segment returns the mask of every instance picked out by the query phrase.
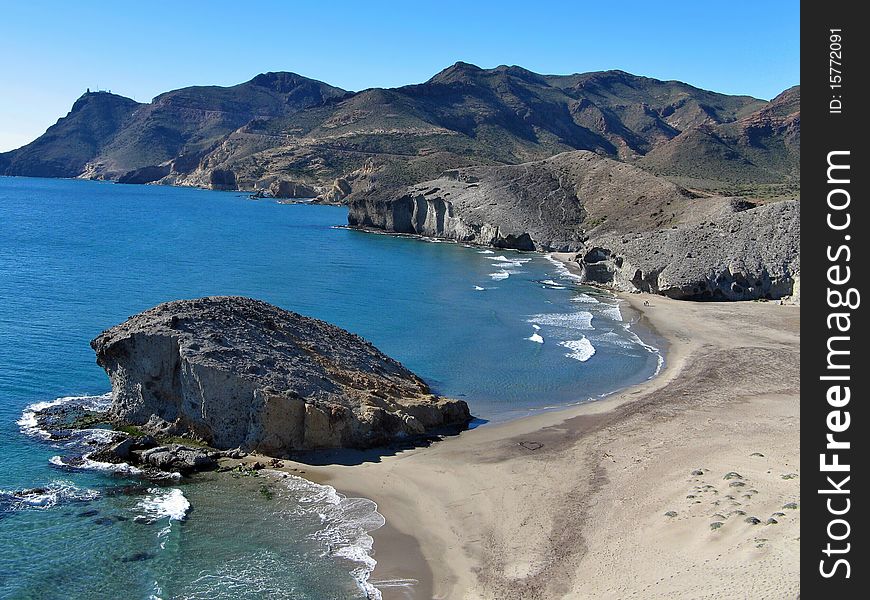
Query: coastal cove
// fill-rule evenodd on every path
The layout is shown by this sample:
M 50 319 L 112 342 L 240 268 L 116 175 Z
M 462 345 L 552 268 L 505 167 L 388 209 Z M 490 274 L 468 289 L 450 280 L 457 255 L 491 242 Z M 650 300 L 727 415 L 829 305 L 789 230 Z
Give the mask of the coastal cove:
M 305 468 L 310 478 L 376 500 L 387 524 L 373 533 L 377 565 L 370 580 L 381 588 L 385 600 L 443 598 L 624 598 L 642 590 L 642 597 L 660 599 L 709 597 L 791 597 L 799 595 L 800 512 L 799 401 L 799 307 L 765 303 L 689 303 L 643 294 L 624 298 L 668 344 L 666 366 L 658 376 L 602 400 L 472 430 L 435 445 L 352 466 L 288 464 L 287 469 Z M 749 560 L 765 566 L 748 577 L 745 566 Z M 345 462 L 354 463 L 353 453 L 343 452 Z
M 182 596 L 190 591 L 230 598 L 226 581 L 241 576 L 244 584 L 231 590 L 235 599 L 292 589 L 298 598 L 359 596 L 372 562 L 367 554 L 366 532 L 377 527 L 382 493 L 337 476 L 344 470 L 364 472 L 458 444 L 557 413 L 548 410 L 588 401 L 652 378 L 662 368 L 658 337 L 649 334 L 627 302 L 602 291 L 577 285 L 566 267 L 543 255 L 364 233 L 343 228 L 346 210 L 338 207 L 291 205 L 249 200 L 245 194 L 156 186 L 127 186 L 83 181 L 0 178 L 0 273 L 5 283 L 0 293 L 0 435 L 8 441 L 1 484 L 3 571 L 23 573 L 16 580 L 0 579 L 0 590 L 41 596 L 41 573 L 51 573 L 45 584 L 88 590 L 90 583 L 81 577 L 85 565 L 98 564 L 89 577 L 106 579 L 106 590 L 128 589 L 147 597 Z M 215 294 L 252 296 L 335 324 L 361 335 L 423 377 L 438 394 L 466 399 L 477 418 L 474 431 L 418 451 L 332 469 L 299 464 L 295 473 L 330 484 L 342 493 L 294 478 L 248 480 L 208 475 L 159 485 L 140 485 L 133 472 L 110 476 L 62 464 L 71 442 L 45 440 L 32 428 L 28 407 L 72 396 L 98 402 L 109 386 L 87 343 L 103 329 L 159 302 Z M 427 577 L 429 549 L 419 548 L 420 572 L 380 577 L 384 595 L 440 589 L 439 579 Z M 112 559 L 101 565 L 95 553 L 69 559 L 50 538 L 103 540 L 112 546 Z M 37 564 L 24 565 L 33 552 L 14 550 L 16 541 L 25 531 L 40 548 Z M 374 536 L 410 536 L 399 514 Z M 216 546 L 244 559 L 234 569 L 220 571 L 228 557 L 207 550 Z M 374 553 L 388 571 L 401 544 Z M 172 569 L 175 559 L 197 547 L 199 560 Z M 278 564 L 309 565 L 288 575 Z M 264 522 L 282 525 L 260 535 Z
M 862 418 L 854 401 L 861 378 L 854 349 L 860 327 L 860 158 L 852 122 L 864 91 L 853 86 L 857 19 L 840 10 L 819 19 L 793 1 L 707 8 L 693 3 L 318 3 L 93 3 L 5 4 L 0 106 L 0 600 L 797 600 L 859 589 L 860 506 L 848 503 Z M 830 81 L 812 86 L 803 104 L 801 74 L 827 59 Z M 820 190 L 801 194 L 808 174 Z M 800 403 L 805 380 L 817 386 Z

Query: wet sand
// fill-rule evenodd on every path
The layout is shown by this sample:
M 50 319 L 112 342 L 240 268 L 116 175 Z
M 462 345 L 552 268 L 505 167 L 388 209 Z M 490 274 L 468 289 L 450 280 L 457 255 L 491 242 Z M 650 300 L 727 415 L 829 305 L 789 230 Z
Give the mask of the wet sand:
M 384 598 L 717 598 L 722 597 L 795 598 L 799 592 L 799 308 L 771 303 L 687 303 L 641 294 L 620 296 L 645 326 L 667 341 L 666 365 L 658 377 L 598 401 L 471 430 L 426 447 L 380 457 L 370 453 L 338 452 L 322 460 L 348 463 L 317 466 L 287 462 L 287 468 L 304 468 L 305 476 L 333 486 L 345 494 L 375 500 L 388 525 L 373 533 L 377 565 L 371 581 L 417 580 L 413 585 L 381 586 Z

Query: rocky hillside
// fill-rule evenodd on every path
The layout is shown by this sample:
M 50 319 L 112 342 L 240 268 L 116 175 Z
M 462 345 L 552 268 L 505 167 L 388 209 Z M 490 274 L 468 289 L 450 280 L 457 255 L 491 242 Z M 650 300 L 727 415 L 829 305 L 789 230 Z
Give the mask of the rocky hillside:
M 583 249 L 589 227 L 632 229 L 641 230 L 670 223 L 674 212 L 684 213 L 693 196 L 685 190 L 666 180 L 655 177 L 636 167 L 586 151 L 574 151 L 540 161 L 509 166 L 471 167 L 447 171 L 439 178 L 411 186 L 401 193 L 387 199 L 363 197 L 349 203 L 349 223 L 354 226 L 453 239 L 520 250 L 575 251 Z M 651 211 L 662 218 L 649 218 Z
M 584 248 L 575 258 L 581 268 L 581 276 L 586 281 L 605 285 L 624 291 L 641 291 L 659 294 L 678 299 L 701 300 L 739 300 L 791 298 L 792 302 L 799 302 L 800 258 L 800 209 L 798 201 L 784 201 L 753 207 L 741 200 L 729 199 L 715 213 L 671 228 L 620 233 L 604 232 L 593 234 Z M 708 202 L 720 199 L 704 199 Z
M 726 187 L 747 182 L 770 184 L 782 183 L 799 185 L 800 133 L 800 90 L 797 86 L 787 90 L 759 109 L 734 121 L 722 123 L 702 123 L 685 129 L 677 136 L 655 147 L 638 161 L 640 165 L 656 173 L 692 180 L 716 180 Z
M 259 301 L 238 297 L 210 297 L 165 303 L 137 315 L 103 333 L 90 343 L 112 383 L 111 418 L 117 423 L 136 425 L 148 433 L 193 436 L 217 448 L 236 448 L 258 451 L 275 456 L 298 450 L 344 447 L 367 448 L 445 428 L 463 428 L 470 418 L 466 402 L 435 397 L 423 381 L 363 339 L 327 323 L 289 312 Z
M 580 148 L 632 163 L 671 177 L 695 178 L 694 186 L 711 188 L 759 183 L 795 182 L 799 144 L 799 89 L 790 90 L 771 103 L 749 97 L 719 94 L 674 81 L 664 81 L 613 71 L 562 76 L 542 75 L 511 65 L 486 70 L 460 61 L 421 84 L 390 89 L 372 88 L 354 94 L 290 73 L 269 73 L 235 87 L 195 87 L 169 92 L 138 108 L 109 141 L 89 156 L 84 167 L 66 170 L 65 175 L 222 188 L 267 190 L 271 187 L 316 189 L 323 201 L 341 201 L 347 197 L 387 193 L 410 184 L 434 178 L 445 170 L 474 165 L 517 164 Z M 0 168 L 7 174 L 24 174 L 29 164 L 17 151 L 0 156 Z
M 800 272 L 799 251 L 800 230 L 798 202 L 791 201 L 758 206 L 738 198 L 699 196 L 642 169 L 586 151 L 575 151 L 538 161 L 511 166 L 471 167 L 446 172 L 442 177 L 409 187 L 389 198 L 361 197 L 350 202 L 348 219 L 351 226 L 444 238 L 499 247 L 575 253 L 584 280 L 628 291 L 647 291 L 685 299 L 733 299 L 776 298 L 791 295 Z
M 106 92 L 88 92 L 74 103 L 68 115 L 61 118 L 36 140 L 25 146 L 9 153 L 0 154 L 0 174 L 19 175 L 38 177 L 75 177 L 84 172 L 89 161 L 102 152 L 107 147 L 129 119 L 142 105 L 130 99 Z
M 131 179 L 135 182 L 153 181 L 175 172 L 187 172 L 197 167 L 201 158 L 224 136 L 253 121 L 289 115 L 309 106 L 322 104 L 326 99 L 345 95 L 344 90 L 292 73 L 263 73 L 247 82 L 232 87 L 200 86 L 184 88 L 159 95 L 150 103 L 144 104 L 103 92 L 86 94 L 76 102 L 70 114 L 30 145 L 3 155 L 8 162 L 3 174 L 108 179 Z M 40 169 L 44 153 L 53 158 L 58 167 L 50 172 Z M 93 135 L 95 143 L 80 143 L 87 139 L 91 129 L 99 131 L 100 136 Z M 95 104 L 102 110 L 84 110 Z M 115 109 L 111 112 L 106 109 L 107 104 Z

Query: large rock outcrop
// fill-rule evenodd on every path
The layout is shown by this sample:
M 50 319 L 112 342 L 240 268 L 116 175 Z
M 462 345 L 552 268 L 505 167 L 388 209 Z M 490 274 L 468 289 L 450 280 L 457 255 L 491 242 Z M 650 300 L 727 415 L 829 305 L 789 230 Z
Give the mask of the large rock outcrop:
M 313 187 L 304 183 L 300 182 L 283 179 L 279 179 L 271 183 L 269 187 L 269 193 L 273 198 L 286 199 L 309 199 L 314 198 L 318 195 L 318 191 Z
M 506 248 L 576 253 L 583 280 L 625 291 L 646 291 L 683 299 L 739 300 L 792 296 L 800 271 L 800 239 L 799 202 L 788 201 L 759 206 L 738 198 L 699 196 L 671 182 L 633 166 L 585 151 L 564 153 L 545 160 L 510 166 L 472 167 L 448 171 L 438 179 L 415 185 L 389 198 L 365 197 L 350 202 L 348 220 L 351 226 L 427 236 Z
M 363 448 L 377 446 L 443 429 L 464 427 L 470 418 L 466 402 L 436 397 L 420 378 L 361 338 L 325 322 L 289 312 L 260 301 L 239 297 L 211 297 L 165 303 L 143 312 L 102 333 L 90 343 L 112 383 L 111 419 L 118 422 L 137 425 L 150 433 L 191 434 L 217 448 L 242 448 L 274 455 L 300 451 L 342 447 Z
M 590 248 L 576 256 L 584 281 L 606 285 L 624 291 L 641 291 L 659 294 L 679 299 L 702 300 L 728 300 L 777 299 L 790 296 L 797 302 L 796 286 L 800 272 L 800 225 L 799 202 L 785 201 L 742 210 L 710 219 L 666 229 L 627 235 L 612 234 L 596 238 Z
M 633 202 L 644 202 L 644 212 L 675 204 L 682 205 L 692 199 L 692 195 L 671 182 L 653 176 L 638 168 L 584 150 L 560 154 L 549 159 L 516 165 L 471 167 L 447 171 L 438 179 L 411 186 L 402 193 L 387 199 L 362 198 L 349 203 L 349 225 L 525 250 L 577 251 L 584 247 L 586 231 L 603 204 L 614 210 L 610 217 L 629 227 L 638 219 L 638 211 L 631 208 Z

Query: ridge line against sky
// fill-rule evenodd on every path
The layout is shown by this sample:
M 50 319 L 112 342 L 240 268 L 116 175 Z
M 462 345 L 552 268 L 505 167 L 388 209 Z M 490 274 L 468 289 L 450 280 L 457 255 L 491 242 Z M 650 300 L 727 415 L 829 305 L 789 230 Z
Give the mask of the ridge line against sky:
M 563 74 L 614 69 L 665 80 L 676 79 L 704 89 L 769 99 L 799 82 L 799 2 L 781 0 L 757 4 L 742 0 L 719 6 L 679 0 L 667 4 L 664 11 L 649 2 L 591 3 L 537 1 L 470 2 L 446 1 L 416 5 L 375 0 L 362 4 L 340 0 L 318 6 L 274 0 L 173 2 L 160 0 L 141 5 L 92 1 L 31 0 L 25 3 L 0 0 L 0 55 L 6 57 L 0 72 L 0 153 L 31 142 L 64 115 L 86 88 L 109 90 L 145 103 L 161 92 L 193 85 L 236 85 L 266 71 L 291 71 L 349 90 L 417 84 L 459 60 L 486 68 L 514 64 L 542 74 Z

